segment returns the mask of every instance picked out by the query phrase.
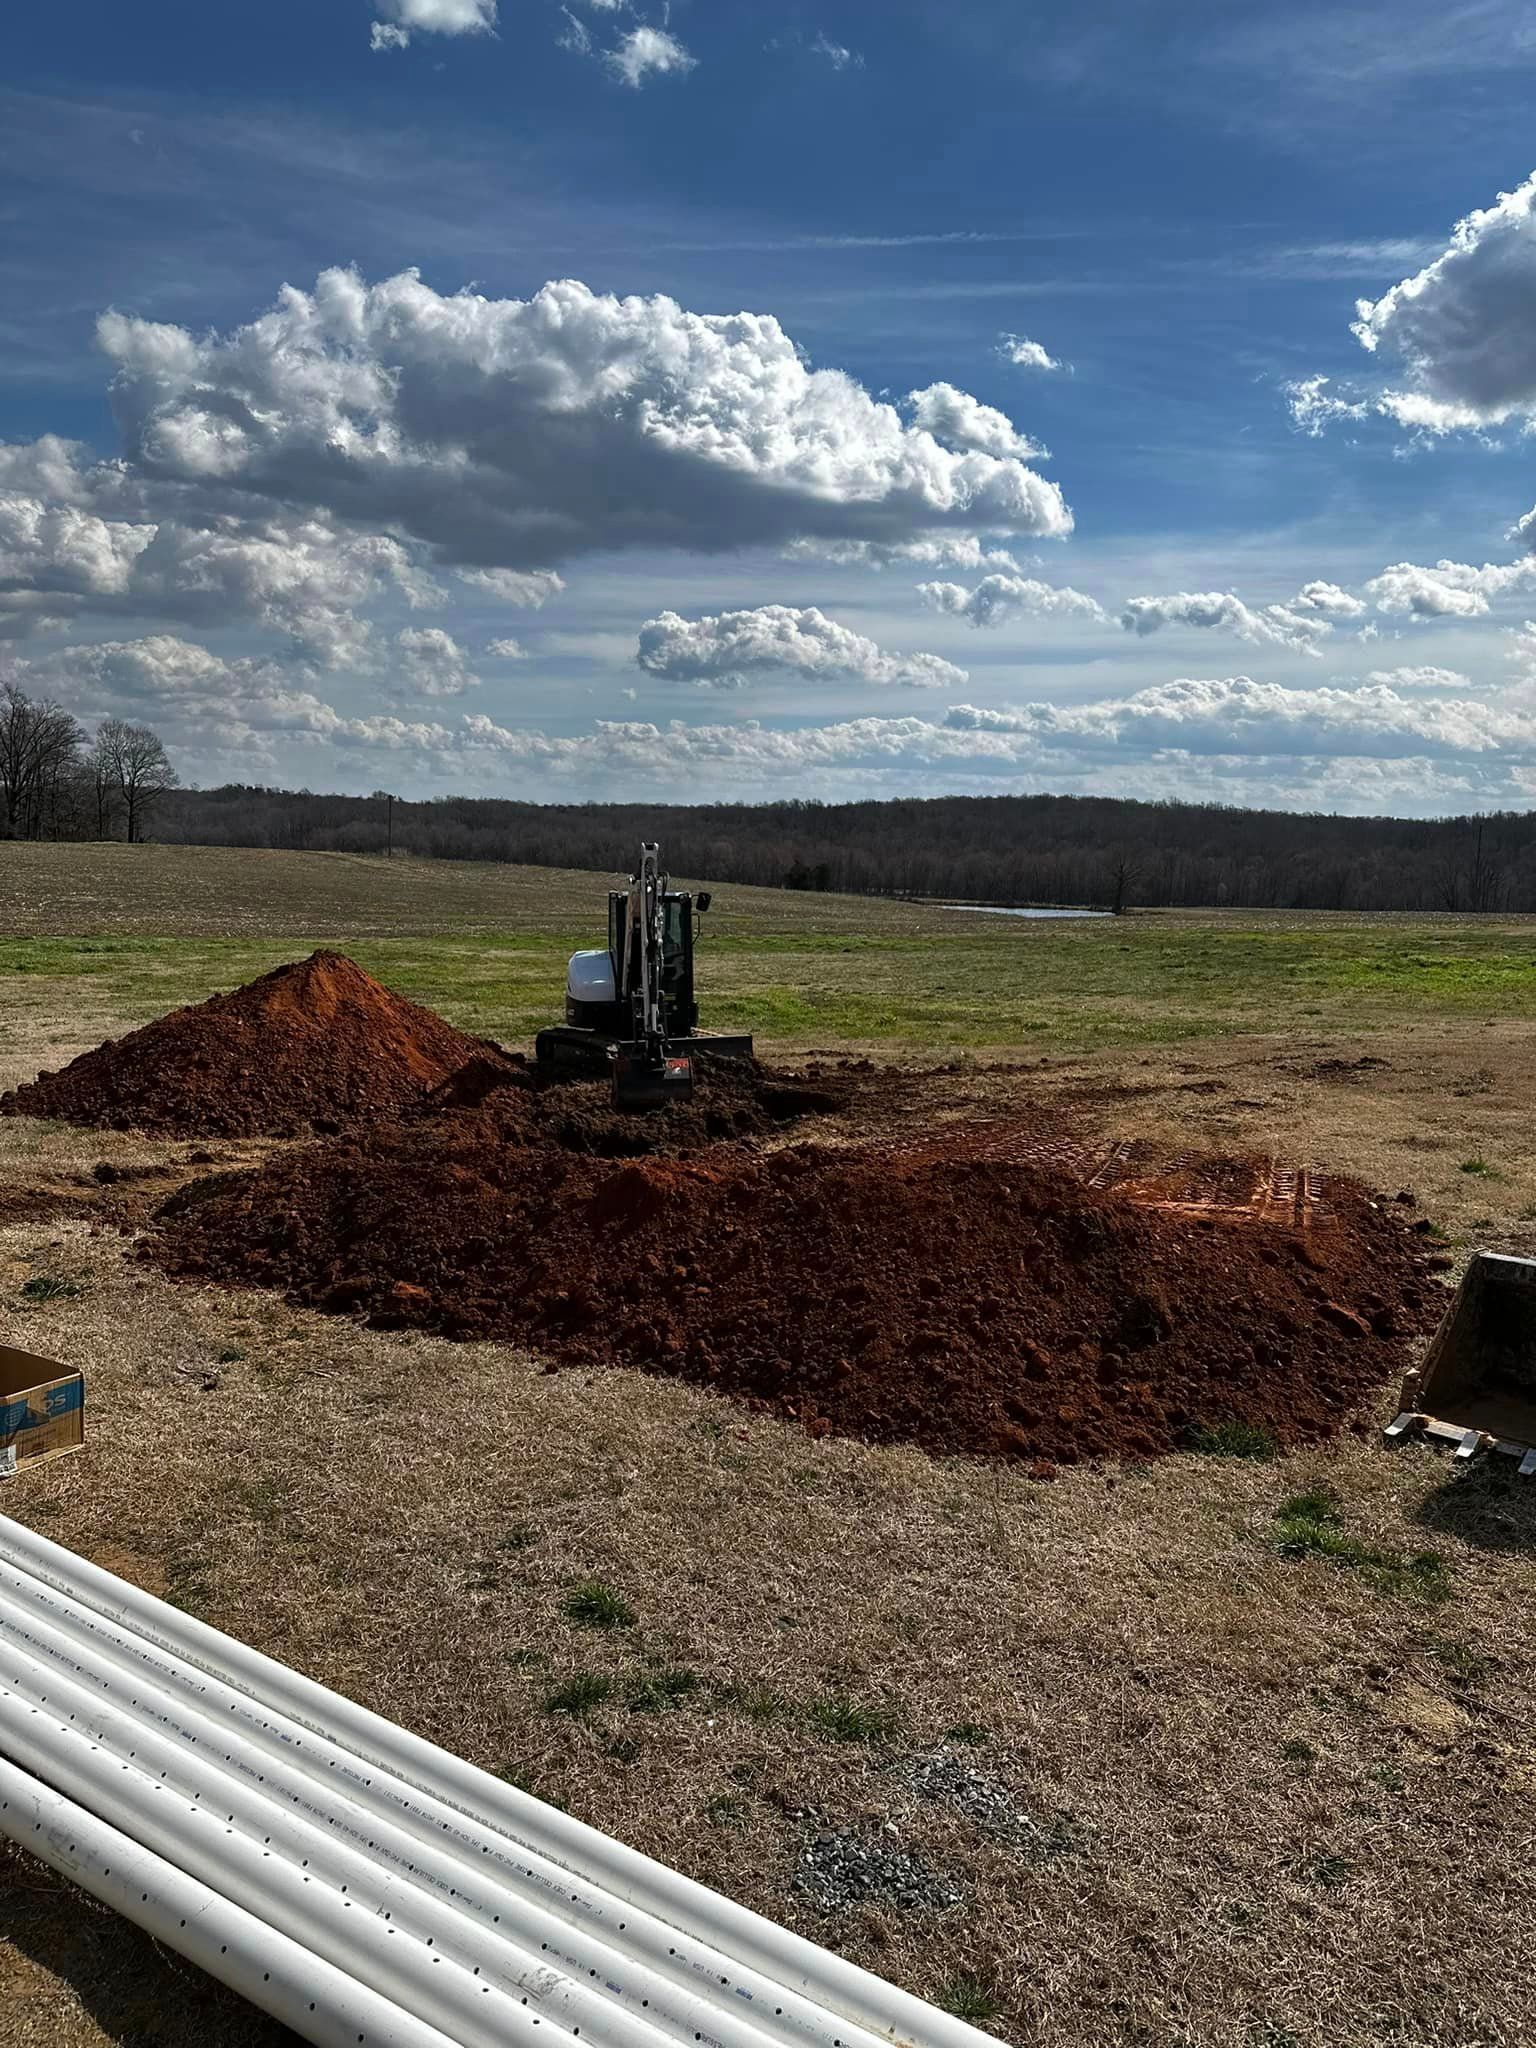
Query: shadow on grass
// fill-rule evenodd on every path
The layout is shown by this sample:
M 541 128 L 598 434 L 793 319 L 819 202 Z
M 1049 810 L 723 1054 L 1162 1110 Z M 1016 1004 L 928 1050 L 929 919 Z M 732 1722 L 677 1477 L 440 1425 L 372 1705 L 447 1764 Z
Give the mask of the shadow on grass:
M 1489 1453 L 1449 1477 L 1425 1500 L 1416 1517 L 1423 1526 L 1484 1550 L 1536 1556 L 1536 1480 L 1518 1477 L 1514 1460 Z
M 119 2048 L 283 2048 L 297 2048 L 297 2037 L 38 1863 L 0 1845 L 0 1941 L 68 1988 L 97 2028 Z M 40 1992 L 29 2033 L 24 2010 L 14 2013 L 25 2039 L 61 2045 L 84 2037 L 79 2011 L 71 2019 L 65 1995 Z M 0 2027 L 5 2039 L 17 2038 Z

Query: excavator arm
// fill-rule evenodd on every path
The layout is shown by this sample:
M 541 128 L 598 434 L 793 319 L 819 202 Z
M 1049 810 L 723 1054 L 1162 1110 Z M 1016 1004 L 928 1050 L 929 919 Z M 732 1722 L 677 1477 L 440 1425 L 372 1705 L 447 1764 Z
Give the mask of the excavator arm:
M 669 1102 L 691 1100 L 693 1085 L 692 1062 L 686 1054 L 674 1052 L 669 1044 L 665 988 L 667 877 L 660 871 L 658 846 L 651 842 L 642 846 L 639 869 L 631 879 L 623 935 L 623 953 L 617 978 L 630 1006 L 630 1036 L 614 1045 L 611 1069 L 614 1106 L 627 1110 L 665 1106 Z

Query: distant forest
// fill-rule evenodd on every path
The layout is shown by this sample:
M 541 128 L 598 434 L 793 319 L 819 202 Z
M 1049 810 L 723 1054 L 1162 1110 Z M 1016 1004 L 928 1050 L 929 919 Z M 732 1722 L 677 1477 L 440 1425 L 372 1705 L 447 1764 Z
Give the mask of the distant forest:
M 211 790 L 168 790 L 158 798 L 153 836 L 180 843 L 377 853 L 627 871 L 642 838 L 657 838 L 673 873 L 773 887 L 885 894 L 1011 905 L 1198 906 L 1458 912 L 1536 911 L 1536 813 L 1514 812 L 1437 820 L 1349 817 L 1073 796 L 963 796 L 825 804 L 799 801 L 744 805 L 591 804 L 555 805 L 450 797 L 417 803 L 229 786 Z

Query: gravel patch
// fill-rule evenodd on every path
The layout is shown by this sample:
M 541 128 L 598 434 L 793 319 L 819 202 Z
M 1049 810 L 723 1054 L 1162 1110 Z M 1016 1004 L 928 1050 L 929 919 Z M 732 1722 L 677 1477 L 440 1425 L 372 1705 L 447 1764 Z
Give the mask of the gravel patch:
M 903 1779 L 920 1798 L 941 1803 L 962 1814 L 993 1839 L 1010 1844 L 1041 1859 L 1064 1855 L 1079 1846 L 1076 1828 L 1062 1815 L 1043 1823 L 1022 1809 L 1010 1787 L 969 1764 L 948 1746 L 914 1757 L 902 1766 Z
M 956 1880 L 934 1869 L 918 1852 L 903 1847 L 892 1823 L 882 1829 L 848 1828 L 817 1833 L 802 1852 L 791 1886 L 825 1914 L 845 1913 L 864 1905 L 881 1905 L 916 1911 L 939 1911 L 957 1905 L 964 1894 Z

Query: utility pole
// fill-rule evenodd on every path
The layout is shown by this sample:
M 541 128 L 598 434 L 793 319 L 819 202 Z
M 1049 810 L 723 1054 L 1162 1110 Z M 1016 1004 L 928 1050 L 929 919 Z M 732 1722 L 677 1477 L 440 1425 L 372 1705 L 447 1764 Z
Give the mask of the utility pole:
M 392 858 L 392 822 L 393 806 L 395 799 L 392 794 L 386 794 L 386 858 Z

